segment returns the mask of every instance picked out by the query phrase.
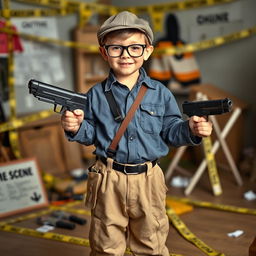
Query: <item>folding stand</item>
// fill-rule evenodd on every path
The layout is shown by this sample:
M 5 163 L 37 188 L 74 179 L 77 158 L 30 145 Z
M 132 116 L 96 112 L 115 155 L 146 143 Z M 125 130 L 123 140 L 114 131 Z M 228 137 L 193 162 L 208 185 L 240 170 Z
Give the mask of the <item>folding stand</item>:
M 240 107 L 235 107 L 230 117 L 222 131 L 221 131 L 218 123 L 215 116 L 211 116 L 209 117 L 213 124 L 213 127 L 215 131 L 217 136 L 217 140 L 213 144 L 211 152 L 215 155 L 220 146 L 221 146 L 225 155 L 225 156 L 238 184 L 241 186 L 243 182 L 240 175 L 230 151 L 225 140 L 225 139 L 239 117 L 242 111 Z M 165 177 L 166 181 L 169 181 L 170 178 L 175 169 L 180 170 L 178 164 L 181 158 L 187 147 L 188 146 L 181 146 L 177 151 L 173 159 L 166 172 Z M 199 180 L 204 171 L 207 166 L 207 162 L 204 158 L 201 163 L 192 178 L 189 184 L 185 190 L 185 195 L 189 195 Z

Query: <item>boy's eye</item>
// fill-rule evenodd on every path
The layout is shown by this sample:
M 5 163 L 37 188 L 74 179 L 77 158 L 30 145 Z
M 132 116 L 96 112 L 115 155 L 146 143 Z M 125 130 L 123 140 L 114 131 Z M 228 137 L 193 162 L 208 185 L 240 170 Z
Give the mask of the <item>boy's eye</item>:
M 141 49 L 141 47 L 136 45 L 132 45 L 134 46 L 130 46 L 131 50 L 135 51 Z
M 113 46 L 112 45 L 111 50 L 117 51 L 121 50 L 121 47 L 119 46 Z

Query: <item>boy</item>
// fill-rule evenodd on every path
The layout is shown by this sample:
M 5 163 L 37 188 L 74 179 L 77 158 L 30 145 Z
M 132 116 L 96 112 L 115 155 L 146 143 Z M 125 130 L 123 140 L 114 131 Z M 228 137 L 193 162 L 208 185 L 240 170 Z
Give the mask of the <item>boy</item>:
M 189 121 L 183 121 L 174 97 L 170 91 L 159 82 L 149 78 L 142 66 L 152 53 L 153 32 L 146 21 L 129 12 L 125 11 L 106 19 L 97 34 L 102 57 L 107 61 L 110 67 L 110 72 L 106 81 L 95 85 L 87 94 L 88 98 L 85 108 L 85 114 L 82 110 L 66 111 L 62 116 L 62 125 L 69 139 L 87 145 L 94 144 L 96 148 L 95 153 L 98 159 L 90 169 L 88 183 L 86 203 L 91 209 L 91 224 L 89 237 L 91 249 L 91 255 L 111 255 L 120 256 L 124 254 L 127 246 L 131 249 L 133 255 L 170 255 L 165 244 L 169 228 L 168 220 L 165 209 L 165 199 L 167 190 L 163 173 L 156 160 L 168 153 L 168 145 L 176 146 L 187 145 L 198 145 L 201 141 L 200 137 L 209 136 L 212 130 L 212 126 L 205 118 L 193 116 Z M 115 121 L 103 91 L 111 90 L 123 116 L 125 116 L 137 95 L 142 84 L 146 85 L 148 89 L 140 105 L 120 141 L 115 155 L 108 157 L 107 150 L 121 122 Z

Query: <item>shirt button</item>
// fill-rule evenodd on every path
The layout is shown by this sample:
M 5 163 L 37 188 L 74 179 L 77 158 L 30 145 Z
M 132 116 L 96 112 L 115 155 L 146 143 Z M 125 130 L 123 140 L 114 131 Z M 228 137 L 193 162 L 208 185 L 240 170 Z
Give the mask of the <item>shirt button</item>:
M 130 136 L 129 140 L 130 139 L 132 142 L 134 140 L 134 136 Z
M 150 111 L 150 114 L 153 115 L 156 113 L 154 111 Z

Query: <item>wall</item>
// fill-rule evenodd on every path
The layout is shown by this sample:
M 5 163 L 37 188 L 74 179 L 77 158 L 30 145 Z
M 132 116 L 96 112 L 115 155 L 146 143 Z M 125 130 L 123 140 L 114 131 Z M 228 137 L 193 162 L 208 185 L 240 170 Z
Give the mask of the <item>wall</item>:
M 218 47 L 196 52 L 195 54 L 199 64 L 202 75 L 202 83 L 210 83 L 236 96 L 249 104 L 249 108 L 246 114 L 245 134 L 244 141 L 247 146 L 256 145 L 256 140 L 254 135 L 254 128 L 256 124 L 256 98 L 255 94 L 256 68 L 256 34 L 254 36 Z M 255 13 L 256 7 L 256 0 L 243 0 L 232 3 L 209 7 L 180 11 L 175 12 L 180 24 L 181 34 L 181 38 L 188 42 L 192 42 L 191 29 L 196 24 L 196 18 L 198 13 L 203 14 L 215 13 L 215 11 L 231 9 L 238 10 L 238 14 L 233 15 L 239 18 L 234 17 L 234 21 L 229 24 L 219 23 L 220 28 L 216 30 L 216 25 L 208 25 L 209 33 L 217 37 L 219 31 L 224 35 L 252 27 L 256 25 L 256 17 Z M 138 1 L 134 0 L 124 1 L 112 0 L 113 5 L 124 6 L 138 6 Z M 139 5 L 145 5 L 156 4 L 155 0 L 141 0 Z M 176 0 L 157 0 L 158 5 L 159 3 L 179 2 Z M 160 37 L 163 33 L 157 33 L 156 38 Z
M 201 51 L 195 53 L 197 59 L 202 73 L 202 82 L 213 84 L 231 93 L 250 104 L 246 120 L 245 145 L 256 145 L 256 139 L 252 139 L 253 129 L 256 123 L 256 98 L 254 93 L 254 89 L 256 77 L 255 66 L 256 68 L 256 52 L 255 48 L 256 42 L 256 35 L 252 37 L 237 41 L 223 46 Z M 192 40 L 191 30 L 195 23 L 195 18 L 199 12 L 203 14 L 213 10 L 213 12 L 222 8 L 233 8 L 232 6 L 239 4 L 240 15 L 240 19 L 236 20 L 227 26 L 222 24 L 222 34 L 231 33 L 239 30 L 243 28 L 248 28 L 256 25 L 256 17 L 255 13 L 256 5 L 256 0 L 241 0 L 234 3 L 227 4 L 216 7 L 208 7 L 197 9 L 179 11 L 175 12 L 180 23 L 181 31 L 181 37 L 188 42 Z M 62 60 L 64 71 L 66 75 L 65 79 L 62 83 L 57 85 L 69 89 L 74 89 L 74 83 L 73 72 L 74 72 L 72 56 L 72 50 L 67 48 L 61 47 Z M 22 114 L 43 109 L 49 109 L 49 105 L 33 99 L 33 107 L 27 108 L 23 102 L 27 100 L 28 94 L 27 86 L 25 84 L 24 87 L 18 87 L 16 91 L 18 106 L 18 113 Z M 57 21 L 60 39 L 65 40 L 71 40 L 71 33 L 77 22 L 77 17 L 74 15 L 63 17 L 58 17 Z M 138 0 L 125 0 L 121 1 L 117 0 L 112 0 L 113 5 L 120 6 L 138 6 Z M 12 3 L 11 8 L 16 9 L 28 8 L 30 6 L 16 3 Z M 140 5 L 156 4 L 156 0 L 141 0 Z M 157 3 L 162 3 L 177 2 L 177 0 L 158 0 Z M 156 38 L 160 37 L 162 33 L 156 33 Z M 6 113 L 8 113 L 8 105 L 5 104 Z M 149 16 L 143 14 L 143 17 L 149 19 Z M 212 30 L 214 34 L 220 30 Z M 90 2 L 85 0 L 83 2 Z

